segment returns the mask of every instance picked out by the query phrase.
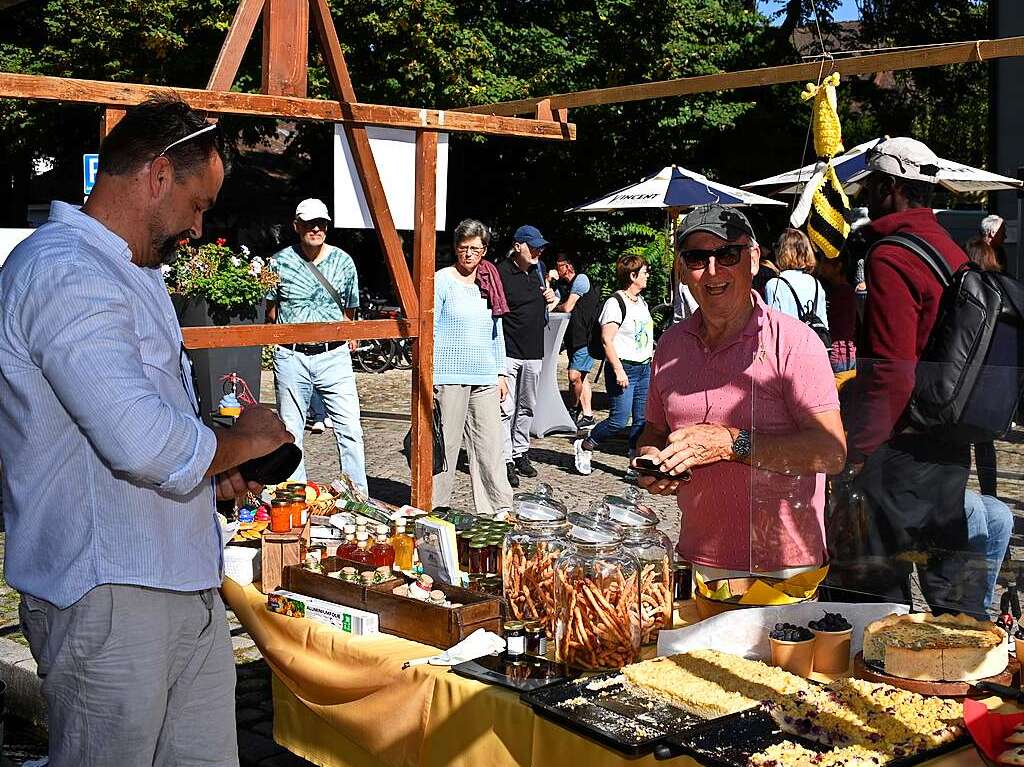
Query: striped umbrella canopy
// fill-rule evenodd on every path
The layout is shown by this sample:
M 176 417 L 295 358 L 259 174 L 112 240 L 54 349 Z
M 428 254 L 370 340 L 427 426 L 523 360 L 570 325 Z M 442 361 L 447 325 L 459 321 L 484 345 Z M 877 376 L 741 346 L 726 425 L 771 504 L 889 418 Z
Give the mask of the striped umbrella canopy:
M 784 203 L 738 188 L 715 182 L 700 174 L 672 164 L 634 184 L 624 187 L 602 197 L 572 208 L 567 212 L 603 212 L 626 209 L 683 208 L 715 203 L 725 206 L 780 205 Z
M 939 158 L 937 180 L 938 185 L 956 193 L 1010 190 L 1020 188 L 1022 181 L 945 159 Z M 867 162 L 867 151 L 885 139 L 879 138 L 857 145 L 833 160 L 833 166 L 840 181 L 848 192 L 854 191 L 857 184 L 868 175 Z M 801 168 L 745 184 L 744 188 L 760 188 L 768 190 L 772 194 L 798 195 L 813 174 L 817 164 L 813 163 Z

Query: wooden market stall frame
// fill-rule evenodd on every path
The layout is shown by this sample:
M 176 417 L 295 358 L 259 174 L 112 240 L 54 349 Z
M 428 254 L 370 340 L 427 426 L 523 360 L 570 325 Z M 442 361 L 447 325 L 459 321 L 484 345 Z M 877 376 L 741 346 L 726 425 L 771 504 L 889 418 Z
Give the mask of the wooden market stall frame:
M 553 95 L 444 111 L 358 103 L 327 0 L 241 0 L 205 89 L 185 89 L 0 72 L 0 97 L 89 103 L 107 107 L 101 131 L 104 136 L 129 108 L 153 94 L 173 93 L 194 108 L 211 113 L 342 123 L 404 318 L 393 320 L 191 328 L 182 329 L 187 348 L 195 349 L 354 339 L 413 338 L 411 504 L 430 510 L 432 491 L 433 278 L 435 254 L 437 132 L 465 132 L 567 141 L 576 139 L 576 126 L 568 121 L 568 108 L 598 105 L 813 80 L 833 72 L 850 75 L 983 61 L 1024 55 L 1024 37 L 969 41 L 764 68 Z M 413 271 L 410 275 L 367 136 L 365 126 L 401 127 L 416 130 Z M 261 17 L 263 21 L 261 94 L 230 92 L 247 45 Z M 337 101 L 307 98 L 308 26 L 312 20 Z M 530 113 L 530 120 L 514 117 Z

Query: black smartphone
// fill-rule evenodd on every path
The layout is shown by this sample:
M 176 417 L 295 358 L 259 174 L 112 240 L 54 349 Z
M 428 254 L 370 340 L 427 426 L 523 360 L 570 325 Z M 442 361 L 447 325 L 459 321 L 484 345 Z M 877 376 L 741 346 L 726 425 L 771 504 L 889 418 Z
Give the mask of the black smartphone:
M 633 461 L 633 466 L 638 474 L 673 481 L 689 482 L 692 477 L 691 471 L 688 468 L 676 476 L 664 471 L 660 467 L 660 462 L 649 456 L 638 456 Z

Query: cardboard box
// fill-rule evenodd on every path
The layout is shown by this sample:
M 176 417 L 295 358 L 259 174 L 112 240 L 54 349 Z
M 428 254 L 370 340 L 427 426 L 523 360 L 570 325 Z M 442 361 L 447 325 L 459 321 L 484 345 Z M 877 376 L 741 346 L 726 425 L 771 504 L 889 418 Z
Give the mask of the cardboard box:
M 267 610 L 292 617 L 302 617 L 337 628 L 346 633 L 357 635 L 375 634 L 379 632 L 378 616 L 372 613 L 289 591 L 280 589 L 268 595 Z

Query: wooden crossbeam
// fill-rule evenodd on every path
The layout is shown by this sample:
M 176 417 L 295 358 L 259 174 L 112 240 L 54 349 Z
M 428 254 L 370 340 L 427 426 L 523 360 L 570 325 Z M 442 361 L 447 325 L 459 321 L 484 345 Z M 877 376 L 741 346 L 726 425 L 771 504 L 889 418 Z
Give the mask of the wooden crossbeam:
M 585 107 L 709 92 L 731 90 L 804 81 L 816 81 L 818 77 L 838 72 L 844 75 L 857 75 L 982 61 L 1024 55 L 1024 36 L 992 40 L 968 41 L 939 46 L 848 57 L 826 61 L 823 68 L 819 61 L 788 65 L 589 90 L 460 108 L 459 112 L 508 116 L 536 113 L 538 109 L 549 110 Z
M 0 97 L 90 104 L 123 108 L 137 105 L 152 95 L 176 95 L 195 109 L 205 112 L 286 119 L 326 121 L 365 126 L 369 125 L 453 132 L 463 132 L 561 140 L 575 140 L 575 124 L 470 114 L 457 112 L 290 97 L 123 83 L 0 72 Z
M 437 134 L 432 132 L 418 132 L 416 139 L 413 278 L 417 287 L 420 311 L 417 321 L 417 331 L 413 341 L 411 468 L 412 506 L 422 509 L 432 509 L 433 447 L 432 415 L 433 403 L 433 337 L 434 307 L 433 302 L 436 232 L 436 190 Z
M 346 125 L 345 131 L 359 178 L 364 191 L 372 221 L 402 309 L 407 317 L 416 317 L 419 311 L 417 293 L 405 259 L 401 241 L 391 213 L 365 127 Z M 314 26 L 335 94 L 347 103 L 357 101 L 354 88 L 326 0 L 310 0 Z
M 329 341 L 404 338 L 415 335 L 417 327 L 416 320 L 398 319 L 394 320 L 365 320 L 325 323 L 296 323 L 253 325 L 241 325 L 182 328 L 184 343 L 187 349 L 229 348 L 287 343 L 313 343 Z

